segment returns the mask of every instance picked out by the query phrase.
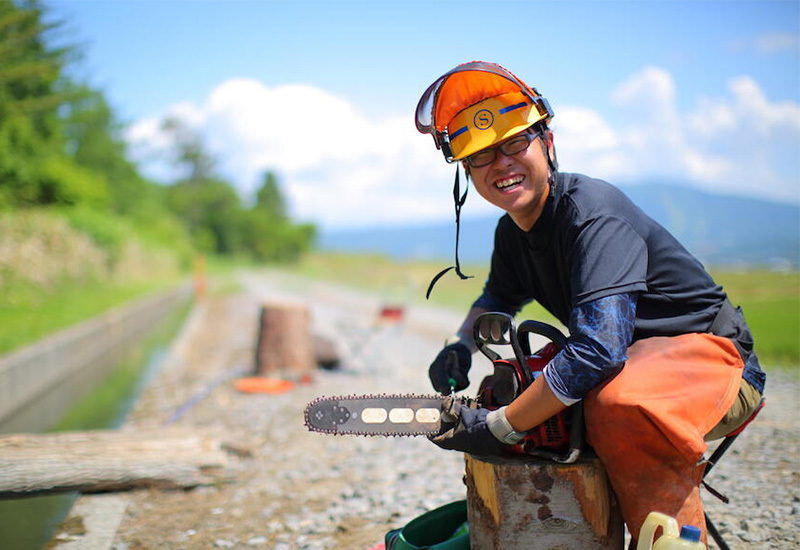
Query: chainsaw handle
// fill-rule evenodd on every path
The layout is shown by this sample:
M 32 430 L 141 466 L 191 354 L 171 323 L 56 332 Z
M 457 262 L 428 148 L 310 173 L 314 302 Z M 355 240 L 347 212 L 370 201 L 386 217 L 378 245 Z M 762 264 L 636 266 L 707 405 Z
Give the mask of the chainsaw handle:
M 484 312 L 477 317 L 473 324 L 473 338 L 478 350 L 493 362 L 502 359 L 500 355 L 487 345 L 510 345 L 518 362 L 525 368 L 526 364 L 525 357 L 517 335 L 517 330 L 514 319 L 511 315 L 500 312 Z M 533 381 L 530 372 L 525 371 L 528 378 L 527 383 Z
M 514 355 L 526 377 L 526 386 L 533 381 L 533 375 L 528 367 L 526 356 L 531 355 L 529 336 L 531 333 L 543 336 L 551 340 L 560 351 L 566 346 L 567 338 L 561 331 L 554 327 L 545 323 L 533 320 L 523 321 L 517 329 L 513 316 L 500 312 L 484 312 L 475 319 L 473 326 L 473 338 L 478 350 L 493 362 L 501 358 L 499 354 L 488 347 L 488 345 L 511 345 Z
M 546 337 L 554 343 L 560 351 L 566 346 L 567 338 L 560 330 L 553 326 L 536 320 L 526 320 L 520 324 L 517 330 L 517 335 L 521 348 L 525 355 L 530 355 L 531 351 L 530 347 L 529 334 L 535 334 Z

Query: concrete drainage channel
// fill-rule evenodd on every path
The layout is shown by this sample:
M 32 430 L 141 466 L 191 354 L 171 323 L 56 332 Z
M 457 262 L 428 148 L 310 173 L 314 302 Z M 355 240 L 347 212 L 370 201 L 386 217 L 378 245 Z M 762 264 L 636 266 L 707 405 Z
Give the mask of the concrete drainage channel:
M 172 310 L 190 298 L 191 286 L 187 284 L 167 292 L 145 298 L 129 305 L 114 309 L 100 316 L 62 331 L 0 358 L 0 433 L 12 433 L 22 431 L 38 431 L 28 427 L 31 423 L 24 409 L 52 388 L 85 371 L 113 365 L 127 348 L 138 341 Z M 46 423 L 45 415 L 52 418 L 53 424 L 64 410 L 47 410 L 45 405 L 37 401 L 35 413 L 38 424 Z

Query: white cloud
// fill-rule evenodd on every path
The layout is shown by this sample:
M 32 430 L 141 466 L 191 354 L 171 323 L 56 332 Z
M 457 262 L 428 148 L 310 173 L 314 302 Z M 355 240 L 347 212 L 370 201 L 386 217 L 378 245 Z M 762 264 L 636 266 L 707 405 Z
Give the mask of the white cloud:
M 260 174 L 269 168 L 278 172 L 294 215 L 328 227 L 453 218 L 452 189 L 454 167 L 446 164 L 428 136 L 419 135 L 409 114 L 369 120 L 346 100 L 309 85 L 268 86 L 253 79 L 231 79 L 214 88 L 202 105 L 183 103 L 172 107 L 163 115 L 142 120 L 127 129 L 133 154 L 150 176 L 164 180 L 175 174 L 157 154 L 168 143 L 159 126 L 165 116 L 178 116 L 202 133 L 208 146 L 219 161 L 219 169 L 248 197 L 257 186 Z M 796 159 L 800 143 L 800 106 L 795 102 L 770 102 L 756 82 L 747 76 L 732 79 L 721 97 L 700 97 L 688 111 L 678 108 L 680 90 L 670 73 L 658 67 L 647 67 L 620 83 L 610 94 L 611 111 L 602 114 L 591 107 L 559 106 L 553 123 L 562 170 L 582 172 L 619 183 L 661 180 L 701 185 L 719 191 L 800 200 L 800 168 Z M 464 208 L 467 215 L 493 211 L 489 205 L 473 196 Z
M 734 40 L 728 43 L 728 47 L 732 54 L 749 53 L 755 53 L 765 56 L 781 55 L 785 53 L 796 56 L 800 51 L 800 37 L 797 33 L 781 32 L 769 32 L 758 35 L 752 35 Z
M 734 97 L 734 107 L 742 116 L 743 122 L 749 122 L 756 131 L 764 137 L 768 137 L 774 133 L 787 131 L 791 134 L 797 135 L 800 130 L 800 104 L 788 101 L 777 103 L 769 103 L 756 82 L 751 77 L 743 76 L 731 80 L 730 89 Z
M 647 67 L 620 84 L 611 94 L 614 102 L 620 105 L 633 105 L 646 108 L 673 107 L 676 95 L 676 90 L 674 82 L 670 74 L 665 70 L 655 67 Z M 650 114 L 661 115 L 662 111 L 656 111 Z
M 769 54 L 784 51 L 797 52 L 800 47 L 800 38 L 797 34 L 785 33 L 779 33 L 769 33 L 758 36 L 755 41 L 757 50 L 762 53 Z
M 588 108 L 564 106 L 559 109 L 552 126 L 554 131 L 557 152 L 563 169 L 580 171 L 589 174 L 619 174 L 624 171 L 625 159 L 620 150 L 620 138 L 608 122 L 596 112 Z
M 564 168 L 592 173 L 598 176 L 627 183 L 657 180 L 699 185 L 717 192 L 756 196 L 800 202 L 800 165 L 797 158 L 800 147 L 800 104 L 792 101 L 770 102 L 754 79 L 745 75 L 732 79 L 722 97 L 699 97 L 688 111 L 679 109 L 678 89 L 670 73 L 660 68 L 647 67 L 620 84 L 610 95 L 614 108 L 607 121 L 594 112 L 580 113 L 581 123 L 569 123 L 571 130 L 560 141 Z M 604 137 L 604 141 L 615 145 L 596 150 L 575 145 L 592 139 L 598 132 L 592 128 L 602 128 L 614 138 Z
M 150 176 L 163 178 L 170 173 L 163 164 L 155 161 L 154 150 L 162 149 L 166 141 L 159 127 L 161 118 L 186 114 L 188 123 L 202 132 L 208 147 L 219 161 L 219 168 L 247 197 L 257 187 L 260 174 L 269 168 L 279 174 L 294 214 L 303 219 L 313 220 L 328 226 L 349 225 L 441 218 L 453 211 L 449 201 L 453 173 L 432 145 L 432 140 L 417 133 L 410 116 L 370 120 L 362 116 L 346 101 L 310 85 L 287 85 L 270 87 L 251 79 L 234 79 L 223 82 L 212 91 L 202 106 L 173 108 L 162 117 L 143 120 L 129 128 L 126 136 L 134 145 L 132 151 L 135 158 L 146 160 L 145 168 Z

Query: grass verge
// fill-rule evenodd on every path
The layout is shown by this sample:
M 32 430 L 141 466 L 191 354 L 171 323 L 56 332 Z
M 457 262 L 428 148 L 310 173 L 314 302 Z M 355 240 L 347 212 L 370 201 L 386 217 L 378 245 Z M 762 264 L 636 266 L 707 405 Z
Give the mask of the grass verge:
M 86 283 L 66 282 L 44 289 L 32 282 L 11 282 L 6 284 L 0 296 L 0 354 L 35 341 L 49 334 L 100 314 L 116 306 L 151 293 L 170 288 L 181 281 L 177 277 L 152 281 L 119 283 Z

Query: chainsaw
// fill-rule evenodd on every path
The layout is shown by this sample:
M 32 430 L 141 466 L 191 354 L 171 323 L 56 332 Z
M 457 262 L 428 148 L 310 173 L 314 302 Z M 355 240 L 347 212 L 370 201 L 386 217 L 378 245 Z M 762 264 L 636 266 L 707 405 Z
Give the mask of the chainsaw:
M 546 365 L 566 344 L 566 337 L 553 326 L 533 320 L 524 321 L 517 327 L 513 318 L 505 313 L 487 312 L 477 317 L 473 327 L 473 336 L 478 350 L 493 363 L 493 373 L 485 377 L 480 385 L 477 397 L 456 397 L 463 405 L 476 408 L 481 407 L 493 410 L 509 404 L 517 397 L 539 376 Z M 355 395 L 317 398 L 305 408 L 305 423 L 309 430 L 321 433 L 384 436 L 435 436 L 443 431 L 443 425 L 452 420 L 442 411 L 446 397 L 441 395 L 430 396 L 409 394 L 383 394 L 379 395 Z M 562 463 L 572 463 L 580 456 L 584 438 L 583 409 L 580 401 L 528 431 L 520 442 L 511 446 L 514 453 L 544 457 Z M 531 354 L 530 337 L 532 333 L 547 338 L 550 342 L 536 352 Z M 510 346 L 514 358 L 503 358 L 492 346 Z

